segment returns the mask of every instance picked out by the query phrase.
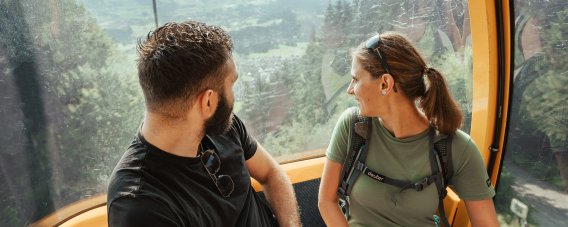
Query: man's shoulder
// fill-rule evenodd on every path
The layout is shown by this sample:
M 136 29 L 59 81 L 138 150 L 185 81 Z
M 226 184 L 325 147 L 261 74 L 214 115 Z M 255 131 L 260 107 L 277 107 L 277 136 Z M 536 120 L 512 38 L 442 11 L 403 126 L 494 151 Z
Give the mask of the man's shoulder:
M 135 196 L 122 196 L 117 198 L 107 205 L 108 207 L 108 218 L 109 226 L 179 226 L 179 221 L 171 208 L 167 204 L 158 197 L 145 195 L 137 195 Z
M 232 123 L 228 131 L 220 135 L 209 135 L 212 140 L 217 144 L 223 145 L 226 148 L 230 148 L 237 151 L 240 150 L 244 151 L 245 159 L 246 160 L 253 156 L 256 151 L 257 147 L 257 143 L 251 134 L 249 134 L 245 125 L 240 118 L 233 114 L 232 119 Z
M 241 119 L 235 114 L 232 115 L 231 125 L 229 131 L 226 133 L 224 134 L 231 134 L 231 135 L 239 137 L 241 135 L 247 132 L 246 126 L 245 125 Z
M 148 151 L 139 140 L 135 139 L 128 148 L 119 161 L 111 174 L 109 181 L 107 197 L 107 204 L 112 203 L 114 199 L 121 197 L 134 197 L 139 192 L 142 178 L 143 161 Z
M 113 223 L 117 226 L 141 226 L 137 224 L 144 226 L 152 226 L 152 223 L 160 223 L 160 226 L 177 226 L 172 207 L 169 206 L 171 199 L 164 188 L 154 184 L 150 179 L 152 179 L 152 175 L 145 163 L 145 159 L 148 151 L 144 146 L 130 146 L 125 153 L 117 165 L 112 173 L 109 181 L 107 197 L 107 209 L 109 217 L 109 223 Z M 163 223 L 167 225 L 161 225 Z

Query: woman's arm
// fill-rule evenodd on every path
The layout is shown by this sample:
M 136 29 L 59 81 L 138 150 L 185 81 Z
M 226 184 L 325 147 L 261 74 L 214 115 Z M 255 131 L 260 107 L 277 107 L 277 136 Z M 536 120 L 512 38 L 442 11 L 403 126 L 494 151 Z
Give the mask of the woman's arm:
M 465 201 L 465 203 L 470 221 L 473 227 L 481 226 L 486 227 L 499 226 L 499 223 L 497 219 L 496 213 L 492 199 L 484 199 L 486 200 Z
M 318 197 L 318 207 L 320 211 L 322 217 L 327 226 L 349 226 L 339 207 L 338 202 L 338 198 L 337 191 L 339 183 L 342 168 L 342 164 L 326 159 L 320 185 Z

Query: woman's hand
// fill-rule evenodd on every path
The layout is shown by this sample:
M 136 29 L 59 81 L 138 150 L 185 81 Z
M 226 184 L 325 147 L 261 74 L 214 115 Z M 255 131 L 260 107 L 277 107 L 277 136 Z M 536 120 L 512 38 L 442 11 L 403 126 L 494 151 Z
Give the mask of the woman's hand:
M 481 226 L 488 227 L 499 226 L 493 201 L 492 199 L 484 199 L 486 200 L 470 201 L 465 201 L 465 203 L 470 221 L 473 227 Z

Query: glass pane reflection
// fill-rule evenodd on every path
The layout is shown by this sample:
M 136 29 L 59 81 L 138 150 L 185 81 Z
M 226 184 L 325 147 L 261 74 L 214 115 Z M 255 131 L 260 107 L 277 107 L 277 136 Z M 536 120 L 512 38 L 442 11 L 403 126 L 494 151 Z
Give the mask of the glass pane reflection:
M 496 198 L 496 206 L 504 226 L 512 225 L 517 226 L 524 222 L 531 226 L 566 226 L 568 222 L 568 107 L 565 102 L 568 98 L 568 68 L 564 60 L 567 56 L 568 40 L 568 25 L 565 21 L 568 17 L 568 9 L 566 1 L 515 1 L 515 66 L 512 102 L 506 155 Z M 511 202 L 514 198 L 527 206 L 529 211 L 526 219 L 518 217 L 513 211 Z

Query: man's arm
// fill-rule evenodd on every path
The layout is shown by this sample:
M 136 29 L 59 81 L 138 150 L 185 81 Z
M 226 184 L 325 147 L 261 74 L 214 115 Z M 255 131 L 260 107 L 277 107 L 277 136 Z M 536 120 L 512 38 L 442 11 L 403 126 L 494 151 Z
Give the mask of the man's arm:
M 280 226 L 284 227 L 291 226 L 301 226 L 299 218 L 297 203 L 293 188 L 290 180 L 278 164 L 265 150 L 257 141 L 257 149 L 254 155 L 250 159 L 245 162 L 252 178 L 256 180 L 262 185 L 264 195 L 265 195 L 274 211 Z

